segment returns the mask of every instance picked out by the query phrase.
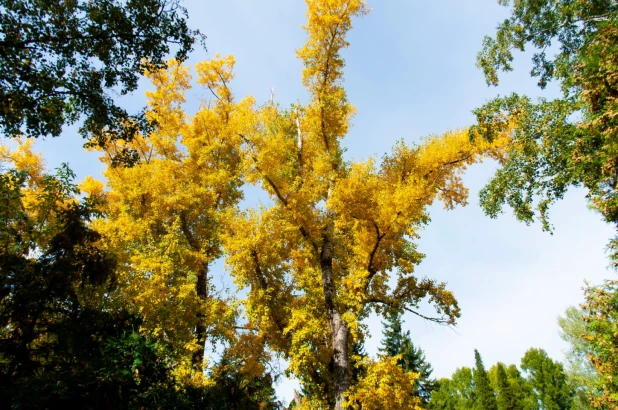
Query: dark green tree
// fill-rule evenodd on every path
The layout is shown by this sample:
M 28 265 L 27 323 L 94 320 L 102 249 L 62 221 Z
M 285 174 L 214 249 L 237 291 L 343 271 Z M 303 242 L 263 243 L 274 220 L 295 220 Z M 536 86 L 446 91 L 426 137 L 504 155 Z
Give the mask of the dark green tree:
M 545 410 L 564 410 L 571 409 L 573 400 L 574 393 L 569 386 L 567 382 L 567 378 L 561 363 L 555 362 L 550 358 L 544 350 L 532 348 L 525 353 L 521 363 L 521 367 L 527 374 L 527 379 L 537 403 Z
M 113 256 L 99 249 L 100 235 L 88 227 L 88 221 L 94 210 L 90 201 L 76 201 L 77 188 L 72 183 L 73 173 L 64 165 L 55 175 L 39 175 L 35 169 L 7 170 L 0 175 L 0 231 L 0 400 L 6 408 L 32 409 L 47 408 L 80 408 L 121 409 L 151 407 L 156 402 L 176 401 L 167 361 L 157 353 L 157 346 L 135 332 L 140 320 L 123 312 L 101 308 L 101 295 L 113 291 L 115 262 Z M 23 190 L 27 187 L 33 190 L 35 209 L 25 203 Z
M 33 373 L 58 342 L 55 330 L 68 320 L 75 320 L 84 309 L 78 291 L 92 286 L 99 287 L 111 282 L 114 270 L 114 259 L 95 246 L 100 236 L 86 225 L 92 211 L 90 204 L 70 202 L 77 191 L 71 181 L 74 174 L 64 165 L 55 176 L 48 175 L 38 180 L 37 209 L 35 213 L 24 208 L 22 188 L 35 183 L 27 171 L 10 170 L 0 175 L 0 195 L 3 199 L 0 214 L 0 225 L 3 229 L 0 245 L 0 367 L 5 385 L 15 376 Z
M 477 349 L 474 350 L 475 356 L 475 366 L 473 376 L 477 400 L 475 408 L 481 410 L 497 410 L 497 404 L 495 394 L 491 386 L 489 378 L 483 364 L 482 359 Z
M 517 410 L 521 409 L 521 405 L 517 402 L 517 398 L 511 384 L 508 379 L 507 373 L 504 364 L 498 363 L 496 366 L 496 382 L 498 394 L 496 398 L 498 410 Z
M 74 123 L 82 116 L 84 121 L 81 130 L 82 135 L 100 143 L 104 138 L 129 139 L 147 123 L 142 113 L 131 114 L 116 104 L 114 94 L 123 95 L 136 90 L 139 78 L 146 71 L 164 67 L 172 49 L 177 60 L 185 60 L 199 33 L 188 28 L 186 21 L 186 10 L 180 6 L 178 0 L 99 0 L 95 1 L 81 0 L 58 1 L 50 0 L 7 0 L 2 2 L 0 19 L 0 132 L 11 137 L 22 135 L 32 137 L 60 135 L 64 124 Z
M 138 333 L 142 318 L 106 303 L 107 299 L 115 296 L 115 258 L 101 247 L 103 238 L 88 225 L 96 205 L 90 197 L 79 201 L 77 188 L 73 183 L 73 174 L 67 166 L 60 167 L 55 175 L 46 174 L 35 163 L 23 169 L 11 169 L 10 164 L 0 163 L 3 171 L 0 175 L 0 402 L 3 409 L 120 409 L 135 410 L 147 408 L 192 409 L 276 409 L 279 405 L 275 399 L 270 374 L 260 378 L 252 378 L 237 372 L 241 365 L 225 357 L 213 374 L 214 386 L 207 388 L 184 387 L 175 379 L 165 340 L 156 340 Z
M 428 403 L 432 393 L 436 388 L 436 380 L 430 377 L 433 370 L 431 366 L 426 360 L 423 350 L 419 347 L 414 346 L 409 331 L 403 332 L 400 313 L 394 312 L 390 312 L 385 323 L 383 322 L 384 327 L 382 345 L 380 351 L 387 356 L 392 356 L 401 355 L 401 359 L 398 362 L 399 366 L 406 371 L 414 372 L 419 374 L 413 394 L 419 397 L 424 405 Z
M 382 322 L 383 326 L 383 338 L 381 342 L 382 346 L 379 350 L 381 353 L 391 357 L 400 354 L 404 337 L 402 326 L 401 316 L 398 312 L 392 311 L 387 314 L 386 322 Z
M 526 379 L 522 376 L 517 366 L 510 364 L 506 370 L 507 376 L 511 391 L 517 404 L 517 408 L 523 410 L 536 410 L 538 406 L 532 393 L 532 390 Z

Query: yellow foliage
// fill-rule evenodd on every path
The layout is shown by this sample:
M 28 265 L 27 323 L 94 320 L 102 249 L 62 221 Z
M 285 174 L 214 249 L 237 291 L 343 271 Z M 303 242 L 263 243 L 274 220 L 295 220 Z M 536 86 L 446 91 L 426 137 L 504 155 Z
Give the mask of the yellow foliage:
M 49 244 L 49 240 L 54 236 L 62 225 L 58 223 L 58 211 L 78 202 L 75 193 L 71 188 L 70 182 L 65 186 L 61 186 L 52 179 L 58 175 L 53 175 L 46 172 L 45 163 L 41 153 L 34 152 L 34 139 L 18 139 L 12 140 L 16 145 L 13 149 L 4 144 L 0 144 L 0 169 L 5 170 L 9 169 L 25 174 L 25 186 L 20 189 L 22 209 L 27 218 L 28 223 L 19 223 L 10 228 L 18 232 L 22 243 L 16 245 L 26 250 L 35 242 L 39 248 L 44 248 Z M 8 180 L 17 185 L 18 179 Z
M 369 12 L 364 0 L 308 0 L 307 43 L 297 53 L 304 63 L 303 82 L 310 95 L 309 103 L 286 110 L 273 103 L 257 108 L 252 96 L 236 103 L 228 85 L 233 78 L 234 57 L 219 57 L 197 64 L 198 81 L 213 96 L 191 117 L 181 109 L 191 78 L 188 68 L 172 62 L 168 71 L 148 73 L 156 89 L 149 93 L 149 117 L 158 124 L 151 135 L 108 145 L 102 159 L 107 165 L 108 191 L 89 178 L 82 185 L 83 190 L 102 199 L 107 218 L 95 222 L 121 260 L 121 302 L 145 317 L 142 331 L 150 332 L 175 348 L 178 376 L 192 383 L 203 378 L 193 356 L 200 351 L 199 330 L 231 342 L 230 355 L 245 358 L 243 372 L 259 375 L 269 349 L 289 361 L 289 372 L 319 390 L 302 404 L 309 409 L 341 400 L 333 370 L 336 336 L 347 343 L 363 337 L 362 321 L 373 311 L 415 309 L 427 298 L 440 315 L 436 320 L 452 324 L 460 314 L 454 295 L 439 282 L 415 276 L 414 268 L 423 257 L 414 246 L 421 226 L 427 222 L 426 208 L 438 199 L 449 209 L 466 203 L 468 193 L 460 178 L 466 167 L 488 156 L 499 158 L 509 138 L 499 139 L 490 144 L 478 138 L 474 144 L 465 130 L 427 138 L 420 145 L 397 144 L 384 161 L 345 162 L 341 145 L 355 111 L 342 86 L 344 61 L 340 52 L 347 46 L 346 35 L 352 26 L 352 18 Z M 362 404 L 363 408 L 416 408 L 417 403 L 407 395 L 415 375 L 403 374 L 390 358 L 370 364 L 368 374 L 348 395 L 351 408 Z M 236 304 L 199 287 L 200 279 L 208 275 L 209 266 L 226 252 L 226 263 L 237 285 L 247 290 L 243 305 L 248 333 L 237 334 L 231 330 L 239 313 Z M 272 199 L 264 207 L 243 213 L 236 211 L 242 182 L 260 185 Z M 132 168 L 112 167 L 110 157 L 127 150 L 137 153 L 141 161 Z M 398 275 L 394 287 L 390 278 L 394 271 Z
M 380 410 L 384 409 L 395 410 L 421 410 L 421 400 L 410 393 L 416 388 L 415 384 L 418 374 L 411 372 L 404 372 L 397 362 L 399 356 L 393 357 L 381 357 L 378 362 L 366 360 L 367 371 L 357 384 L 351 387 L 347 395 L 346 408 L 356 410 Z
M 303 81 L 311 96 L 309 104 L 285 110 L 273 103 L 259 109 L 243 136 L 248 181 L 262 186 L 273 202 L 267 206 L 237 217 L 224 241 L 228 255 L 227 264 L 237 284 L 249 289 L 244 304 L 249 320 L 271 347 L 289 360 L 289 371 L 302 380 L 322 387 L 322 395 L 305 398 L 305 408 L 317 408 L 332 400 L 330 387 L 334 383 L 329 366 L 333 359 L 333 329 L 340 317 L 351 339 L 360 338 L 364 330 L 360 322 L 372 311 L 414 309 L 427 297 L 441 316 L 437 320 L 453 324 L 459 315 L 459 308 L 453 294 L 440 282 L 415 277 L 414 266 L 423 258 L 411 240 L 418 238 L 419 228 L 427 221 L 426 208 L 438 199 L 449 209 L 466 203 L 468 193 L 460 178 L 466 167 L 488 156 L 498 158 L 508 141 L 501 139 L 490 144 L 479 140 L 472 144 L 467 131 L 456 131 L 425 139 L 420 145 L 409 146 L 401 142 L 379 165 L 373 160 L 362 162 L 343 162 L 340 140 L 347 133 L 354 108 L 348 103 L 342 83 L 344 61 L 340 53 L 348 44 L 344 37 L 352 25 L 352 18 L 368 12 L 365 2 L 353 0 L 308 0 L 307 43 L 297 53 L 304 63 Z M 332 245 L 332 274 L 325 270 L 321 254 Z M 373 377 L 379 379 L 389 364 L 381 362 L 375 366 Z M 325 300 L 326 281 L 332 280 L 333 300 Z M 393 270 L 398 272 L 397 284 L 391 288 L 389 279 Z M 406 402 L 394 389 L 393 403 Z
M 156 89 L 148 93 L 148 117 L 156 122 L 156 129 L 148 136 L 138 136 L 130 142 L 114 142 L 105 147 L 102 160 L 109 165 L 105 173 L 108 190 L 103 192 L 101 184 L 89 177 L 80 185 L 85 193 L 101 198 L 106 217 L 95 222 L 96 228 L 107 238 L 107 244 L 120 258 L 118 303 L 140 314 L 144 320 L 141 331 L 149 333 L 168 344 L 175 355 L 177 376 L 189 383 L 203 383 L 202 361 L 205 338 L 235 339 L 234 324 L 237 317 L 237 307 L 227 298 L 223 298 L 214 293 L 209 270 L 212 263 L 222 255 L 220 236 L 226 228 L 237 201 L 241 198 L 240 185 L 241 165 L 239 151 L 241 139 L 239 135 L 246 123 L 245 117 L 254 110 L 251 98 L 236 104 L 226 82 L 232 78 L 233 58 L 218 58 L 198 65 L 198 81 L 213 91 L 213 100 L 205 103 L 192 118 L 183 112 L 184 92 L 191 86 L 189 69 L 172 61 L 169 70 L 148 73 Z M 131 150 L 139 156 L 139 163 L 132 167 L 113 166 L 110 159 L 123 150 Z

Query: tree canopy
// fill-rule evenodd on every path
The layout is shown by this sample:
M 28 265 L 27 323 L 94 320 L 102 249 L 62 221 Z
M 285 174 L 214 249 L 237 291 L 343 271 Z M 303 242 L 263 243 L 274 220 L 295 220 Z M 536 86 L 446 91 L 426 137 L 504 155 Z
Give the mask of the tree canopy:
M 567 376 L 561 364 L 552 360 L 544 350 L 531 348 L 527 351 L 521 361 L 521 368 L 524 374 L 514 365 L 507 366 L 499 362 L 486 371 L 479 353 L 475 351 L 475 369 L 465 367 L 457 369 L 450 379 L 441 379 L 438 383 L 438 389 L 433 392 L 427 408 L 432 409 L 447 409 L 451 410 L 478 409 L 482 410 L 491 409 L 503 410 L 512 409 L 522 410 L 581 409 L 573 401 L 574 390 L 567 384 Z
M 167 58 L 172 51 L 178 61 L 183 61 L 192 49 L 199 32 L 189 29 L 186 20 L 186 11 L 177 0 L 133 0 L 129 1 L 101 0 L 97 1 L 75 0 L 61 2 L 46 0 L 9 0 L 3 2 L 0 17 L 0 101 L 0 132 L 9 137 L 22 136 L 32 137 L 61 135 L 64 125 L 84 119 L 79 132 L 93 143 L 101 144 L 104 138 L 117 139 L 131 139 L 137 131 L 146 129 L 148 124 L 142 112 L 129 113 L 117 102 L 117 97 L 136 90 L 140 76 L 147 70 L 157 70 L 165 67 Z
M 487 214 L 495 218 L 505 204 L 512 207 L 517 218 L 530 224 L 537 215 L 545 229 L 551 229 L 546 214 L 552 203 L 562 198 L 569 186 L 582 186 L 587 188 L 591 206 L 601 213 L 606 221 L 614 224 L 618 222 L 618 208 L 616 200 L 616 120 L 618 89 L 617 63 L 618 5 L 615 1 L 605 0 L 587 2 L 556 0 L 523 0 L 514 2 L 510 17 L 498 27 L 495 37 L 486 37 L 478 57 L 478 66 L 483 70 L 488 84 L 498 84 L 498 72 L 512 70 L 513 51 L 534 47 L 532 76 L 539 78 L 539 87 L 544 88 L 549 81 L 557 81 L 562 89 L 562 97 L 551 100 L 541 99 L 537 102 L 516 94 L 497 98 L 474 111 L 478 122 L 471 128 L 489 141 L 507 128 L 512 129 L 512 143 L 501 168 L 481 193 L 481 203 Z M 553 58 L 547 54 L 556 49 Z M 511 2 L 501 1 L 505 6 Z

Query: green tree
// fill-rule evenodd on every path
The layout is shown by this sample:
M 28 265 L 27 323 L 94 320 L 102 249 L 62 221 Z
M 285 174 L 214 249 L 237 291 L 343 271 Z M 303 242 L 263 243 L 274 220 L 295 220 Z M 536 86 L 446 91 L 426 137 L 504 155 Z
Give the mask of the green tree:
M 473 377 L 473 373 L 470 368 L 464 367 L 456 370 L 450 379 L 445 378 L 441 379 L 437 382 L 437 388 L 433 392 L 427 408 L 431 410 L 468 410 L 476 408 L 477 398 Z
M 498 70 L 512 71 L 513 50 L 523 50 L 530 45 L 537 50 L 533 57 L 532 75 L 539 78 L 539 87 L 544 88 L 551 79 L 559 83 L 563 92 L 562 97 L 551 101 L 541 99 L 536 104 L 527 97 L 514 94 L 496 99 L 474 111 L 478 122 L 472 129 L 488 141 L 507 132 L 512 138 L 511 150 L 503 157 L 502 167 L 481 193 L 481 205 L 490 216 L 495 217 L 506 203 L 512 207 L 517 218 L 530 224 L 535 218 L 535 209 L 545 229 L 551 229 L 546 215 L 551 204 L 562 198 L 568 187 L 582 185 L 588 189 L 591 206 L 602 214 L 608 223 L 618 224 L 618 201 L 616 165 L 618 161 L 618 145 L 615 137 L 618 125 L 618 2 L 610 0 L 576 1 L 562 0 L 520 0 L 514 2 L 511 17 L 499 25 L 495 38 L 486 37 L 478 59 L 478 66 L 483 69 L 488 84 L 498 84 Z M 618 262 L 617 243 L 614 239 L 610 244 L 614 261 Z M 548 55 L 547 50 L 553 44 L 559 46 L 554 57 Z M 509 5 L 509 0 L 500 0 L 500 4 Z
M 495 394 L 491 386 L 489 378 L 483 364 L 482 359 L 477 349 L 474 350 L 475 356 L 475 368 L 473 374 L 475 388 L 476 392 L 477 400 L 475 408 L 481 410 L 497 410 L 497 404 Z
M 76 0 L 58 2 L 50 0 L 3 0 L 0 16 L 0 93 L 0 132 L 12 137 L 22 135 L 34 137 L 61 134 L 63 125 L 74 123 L 83 115 L 82 135 L 101 142 L 105 135 L 112 139 L 128 139 L 147 123 L 142 113 L 131 115 L 117 105 L 111 92 L 125 94 L 136 90 L 140 76 L 146 71 L 163 68 L 172 46 L 177 60 L 185 60 L 199 33 L 189 29 L 186 23 L 186 10 L 179 6 L 179 0 L 133 0 L 129 1 L 101 0 L 96 1 Z
M 99 248 L 100 235 L 87 225 L 94 211 L 91 202 L 74 200 L 79 189 L 72 183 L 73 173 L 66 165 L 58 169 L 55 175 L 45 174 L 35 158 L 27 150 L 24 156 L 12 152 L 14 162 L 27 165 L 21 168 L 12 168 L 10 164 L 3 163 L 4 172 L 0 176 L 0 223 L 2 227 L 0 241 L 0 399 L 7 408 L 133 408 L 150 407 L 173 391 L 165 359 L 157 354 L 156 345 L 134 332 L 137 319 L 123 312 L 101 309 L 103 296 L 113 291 L 115 258 Z
M 589 344 L 590 348 L 589 357 L 598 375 L 596 386 L 597 391 L 589 396 L 594 408 L 618 409 L 618 339 L 615 335 L 618 335 L 618 281 L 614 280 L 608 281 L 603 285 L 586 289 L 583 320 L 587 323 L 585 339 Z
M 174 363 L 167 342 L 138 331 L 143 322 L 143 317 L 110 303 L 118 294 L 116 255 L 110 253 L 104 237 L 92 228 L 91 217 L 98 214 L 95 196 L 79 199 L 79 189 L 73 182 L 74 175 L 65 164 L 54 174 L 46 173 L 41 157 L 31 152 L 32 140 L 28 140 L 12 152 L 0 145 L 0 286 L 0 404 L 7 409 L 75 408 L 104 410 L 158 408 L 183 409 L 276 409 L 271 376 L 249 377 L 240 371 L 242 359 L 226 356 L 216 367 L 209 386 L 186 386 L 174 374 Z
M 570 345 L 570 348 L 566 355 L 567 363 L 566 373 L 569 385 L 575 391 L 574 406 L 579 409 L 587 409 L 592 408 L 589 399 L 590 394 L 598 394 L 595 387 L 599 379 L 597 372 L 589 358 L 594 352 L 588 338 L 591 335 L 587 328 L 587 324 L 584 318 L 587 314 L 582 309 L 571 306 L 566 311 L 564 317 L 558 317 L 558 323 L 561 329 L 560 335 L 562 339 Z
M 431 366 L 426 360 L 423 350 L 419 347 L 415 347 L 411 339 L 409 331 L 403 332 L 402 327 L 401 314 L 395 311 L 388 313 L 387 322 L 383 322 L 384 328 L 381 352 L 388 356 L 402 355 L 398 363 L 403 370 L 407 372 L 411 371 L 419 374 L 419 378 L 416 381 L 414 395 L 421 398 L 423 405 L 427 405 L 430 399 L 432 393 L 436 388 L 436 380 L 430 377 L 433 370 Z
M 532 348 L 527 351 L 522 359 L 521 367 L 527 374 L 527 378 L 536 401 L 543 410 L 566 410 L 571 408 L 573 400 L 573 392 L 567 382 L 567 378 L 561 363 L 555 362 L 550 358 L 544 350 Z
M 525 378 L 524 379 L 516 365 L 509 365 L 506 371 L 510 387 L 519 409 L 524 410 L 536 410 L 538 406 L 533 396 L 531 387 Z
M 535 103 L 525 96 L 513 95 L 497 98 L 474 112 L 477 118 L 472 134 L 490 140 L 507 134 L 511 139 L 510 149 L 502 159 L 502 166 L 481 193 L 481 204 L 488 215 L 495 218 L 506 204 L 513 208 L 516 218 L 529 223 L 535 219 L 535 209 L 545 229 L 551 229 L 547 217 L 550 205 L 562 198 L 569 186 L 583 186 L 587 189 L 591 207 L 601 213 L 607 222 L 618 226 L 618 141 L 616 137 L 618 130 L 618 2 L 610 0 L 575 1 L 565 0 L 518 0 L 513 3 L 511 16 L 500 25 L 494 38 L 487 37 L 478 58 L 478 66 L 483 70 L 488 84 L 497 84 L 499 70 L 511 71 L 514 50 L 523 50 L 529 46 L 536 49 L 531 75 L 539 78 L 539 87 L 544 88 L 549 81 L 558 81 L 562 90 L 562 97 L 551 101 L 542 99 Z M 603 300 L 611 300 L 612 285 L 587 290 L 588 302 L 597 303 L 596 295 L 604 295 Z M 599 374 L 612 368 L 610 355 L 599 355 L 593 365 Z M 618 235 L 608 244 L 613 266 L 618 269 Z M 595 329 L 614 326 L 611 321 L 604 325 L 596 318 L 590 321 L 600 326 Z M 592 338 L 604 338 L 590 329 Z M 554 56 L 548 55 L 547 49 L 557 50 Z M 509 5 L 509 0 L 500 0 L 501 5 Z M 596 389 L 608 389 L 601 382 Z M 610 319 L 603 312 L 598 318 Z M 614 373 L 605 373 L 610 378 L 618 375 Z
M 254 377 L 238 371 L 242 365 L 242 358 L 227 355 L 225 351 L 222 360 L 210 372 L 210 379 L 215 383 L 212 387 L 205 389 L 206 393 L 202 402 L 202 408 L 208 410 L 231 409 L 251 409 L 268 410 L 283 409 L 282 404 L 277 401 L 271 374 L 267 373 L 260 377 Z
M 86 298 L 111 280 L 114 272 L 114 259 L 100 250 L 96 244 L 101 237 L 86 225 L 92 211 L 88 203 L 74 203 L 73 198 L 78 189 L 70 182 L 74 174 L 64 165 L 55 175 L 34 175 L 38 171 L 30 169 L 12 169 L 0 175 L 0 194 L 3 200 L 0 215 L 0 224 L 3 228 L 0 244 L 0 368 L 5 386 L 18 375 L 34 373 L 41 362 L 45 360 L 45 352 L 54 348 L 58 341 L 54 329 L 68 320 L 74 320 L 91 301 Z
M 531 410 L 537 408 L 527 406 L 526 399 L 529 392 L 525 388 L 525 381 L 521 376 L 517 367 L 510 365 L 516 372 L 508 372 L 506 366 L 499 362 L 489 369 L 489 378 L 495 392 L 497 392 L 496 401 L 499 410 L 522 410 L 527 409 Z

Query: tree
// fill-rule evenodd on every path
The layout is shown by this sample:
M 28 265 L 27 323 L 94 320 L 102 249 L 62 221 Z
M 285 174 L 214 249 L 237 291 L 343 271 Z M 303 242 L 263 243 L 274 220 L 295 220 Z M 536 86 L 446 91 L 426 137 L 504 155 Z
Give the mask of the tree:
M 97 195 L 93 180 L 85 184 L 90 195 L 79 200 L 80 191 L 73 181 L 74 176 L 67 166 L 60 167 L 55 175 L 46 173 L 40 156 L 32 152 L 33 140 L 26 140 L 14 152 L 0 145 L 0 243 L 0 398 L 5 408 L 26 409 L 52 408 L 141 409 L 145 408 L 276 409 L 279 405 L 274 398 L 271 375 L 247 371 L 252 350 L 238 345 L 251 345 L 256 339 L 239 337 L 239 341 L 226 349 L 222 361 L 210 371 L 208 383 L 187 383 L 178 365 L 176 346 L 152 333 L 137 309 L 133 311 L 133 301 L 122 299 L 127 293 L 125 278 L 119 273 L 121 260 L 111 253 L 107 238 L 93 228 L 102 222 L 92 223 L 94 217 L 100 217 L 102 195 Z
M 561 363 L 554 362 L 551 358 L 549 358 L 544 350 L 531 348 L 527 351 L 522 359 L 521 367 L 528 375 L 527 379 L 533 391 L 534 396 L 536 400 L 544 410 L 566 410 L 571 408 L 574 393 L 569 386 Z
M 561 198 L 570 186 L 583 186 L 587 189 L 591 207 L 601 213 L 607 222 L 618 226 L 618 202 L 616 165 L 618 161 L 618 145 L 615 137 L 618 128 L 618 4 L 615 0 L 584 1 L 548 0 L 524 0 L 514 2 L 511 17 L 499 26 L 495 38 L 486 37 L 483 49 L 478 58 L 478 64 L 483 70 L 488 84 L 498 84 L 498 70 L 511 70 L 514 49 L 523 51 L 528 45 L 538 49 L 533 58 L 534 67 L 531 74 L 538 77 L 542 89 L 551 80 L 559 81 L 564 96 L 552 101 L 542 99 L 535 104 L 526 96 L 513 95 L 496 99 L 475 111 L 478 123 L 472 129 L 489 141 L 511 128 L 512 144 L 504 156 L 502 167 L 481 193 L 481 203 L 487 214 L 495 218 L 506 204 L 512 207 L 517 218 L 528 223 L 534 221 L 535 207 L 545 229 L 550 229 L 547 215 L 550 205 Z M 614 266 L 618 268 L 618 236 L 609 243 L 610 257 Z M 545 53 L 552 44 L 560 44 L 553 59 Z M 598 294 L 606 294 L 611 288 L 601 286 Z M 603 366 L 602 362 L 596 362 L 595 369 Z M 590 296 L 597 291 L 589 289 Z M 501 1 L 505 6 L 510 1 Z
M 496 374 L 495 379 L 495 386 L 494 390 L 498 392 L 496 397 L 497 407 L 498 410 L 517 410 L 522 407 L 520 403 L 518 403 L 513 387 L 509 381 L 505 366 L 505 365 L 499 362 L 491 368 L 489 373 L 491 374 L 494 369 Z
M 533 396 L 531 388 L 527 380 L 523 378 L 517 366 L 510 364 L 506 370 L 509 383 L 512 392 L 515 398 L 515 400 L 520 409 L 525 410 L 534 410 L 538 408 L 538 404 Z
M 494 391 L 497 395 L 496 397 L 498 410 L 508 409 L 527 410 L 536 410 L 538 407 L 527 380 L 522 377 L 520 372 L 515 365 L 507 366 L 499 362 L 491 368 L 488 373 Z
M 144 128 L 147 123 L 143 114 L 130 115 L 114 101 L 113 93 L 126 94 L 135 90 L 140 76 L 146 71 L 164 68 L 171 47 L 175 48 L 176 60 L 183 61 L 191 50 L 198 32 L 190 30 L 186 23 L 186 13 L 177 0 L 135 0 L 124 2 L 109 0 L 90 1 L 78 0 L 60 2 L 47 0 L 10 0 L 3 2 L 0 17 L 0 66 L 4 68 L 0 74 L 0 131 L 9 137 L 24 136 L 32 137 L 61 135 L 63 125 L 74 123 L 83 115 L 82 136 L 91 138 L 92 143 L 103 143 L 103 138 L 120 139 L 131 139 L 139 129 Z
M 346 407 L 355 410 L 382 410 L 386 403 L 391 410 L 422 410 L 420 397 L 409 394 L 415 387 L 416 375 L 411 372 L 406 372 L 397 363 L 396 358 L 389 357 L 376 362 L 366 364 L 367 372 L 356 384 L 352 385 L 346 395 Z
M 586 288 L 585 303 L 583 307 L 584 314 L 583 318 L 586 323 L 586 332 L 583 338 L 588 342 L 590 348 L 588 356 L 598 375 L 598 379 L 595 385 L 597 392 L 593 392 L 589 397 L 594 408 L 618 409 L 618 340 L 616 336 L 618 332 L 618 281 L 612 280 L 600 286 Z
M 402 323 L 400 313 L 392 312 L 387 316 L 387 321 L 384 325 L 382 345 L 381 352 L 389 357 L 400 356 L 397 363 L 405 372 L 413 372 L 418 374 L 412 395 L 420 398 L 423 406 L 427 405 L 431 396 L 432 391 L 436 389 L 436 380 L 431 378 L 432 369 L 430 364 L 426 362 L 425 356 L 423 350 L 419 347 L 415 347 L 411 340 L 409 331 L 403 333 L 401 327 Z
M 382 347 L 378 350 L 383 354 L 393 357 L 401 353 L 403 341 L 405 336 L 402 330 L 402 325 L 401 314 L 395 311 L 390 313 L 387 317 L 386 322 L 382 322 L 383 327 L 383 332 Z
M 467 410 L 476 408 L 477 396 L 473 377 L 473 373 L 471 369 L 466 367 L 462 367 L 457 369 L 453 374 L 451 379 L 444 378 L 439 380 L 437 389 L 432 393 L 428 408 L 432 410 Z
M 171 400 L 175 402 L 173 384 L 165 358 L 160 356 L 154 344 L 133 331 L 138 319 L 121 310 L 105 308 L 105 296 L 114 292 L 115 258 L 101 247 L 101 236 L 88 225 L 96 210 L 90 200 L 80 201 L 75 197 L 79 192 L 73 181 L 74 175 L 65 164 L 54 174 L 45 173 L 42 159 L 31 151 L 31 141 L 19 145 L 15 152 L 0 146 L 0 161 L 3 172 L 0 176 L 0 301 L 0 396 L 5 408 L 141 408 Z
M 117 303 L 142 316 L 144 320 L 141 329 L 167 345 L 174 356 L 176 375 L 187 383 L 199 386 L 207 382 L 204 378 L 204 350 L 206 341 L 238 344 L 245 356 L 242 370 L 256 375 L 264 373 L 262 363 L 266 358 L 261 341 L 236 332 L 237 302 L 224 294 L 217 294 L 210 276 L 210 266 L 223 253 L 221 237 L 241 197 L 241 179 L 240 134 L 251 124 L 245 119 L 253 112 L 251 97 L 236 103 L 227 85 L 232 79 L 233 58 L 227 57 L 197 64 L 198 82 L 212 93 L 214 101 L 207 101 L 193 117 L 182 112 L 185 90 L 189 88 L 190 78 L 189 69 L 173 61 L 169 69 L 148 73 L 156 88 L 149 93 L 147 117 L 159 125 L 147 136 L 138 135 L 130 141 L 110 142 L 103 147 L 102 161 L 108 165 L 105 175 L 108 189 L 91 178 L 84 182 L 83 189 L 100 202 L 104 217 L 94 221 L 95 228 L 106 236 L 108 245 L 122 262 L 118 272 L 119 292 Z M 127 148 L 137 153 L 139 161 L 135 166 L 114 166 L 113 158 Z
M 465 167 L 494 152 L 502 141 L 492 146 L 478 139 L 478 144 L 470 143 L 467 131 L 453 132 L 425 139 L 422 144 L 411 146 L 401 143 L 377 165 L 374 160 L 351 162 L 344 161 L 341 139 L 346 135 L 354 109 L 347 99 L 342 83 L 344 62 L 340 51 L 348 45 L 344 37 L 352 26 L 352 18 L 367 13 L 365 2 L 358 0 L 308 0 L 307 44 L 297 52 L 304 64 L 303 81 L 310 94 L 309 103 L 284 110 L 274 103 L 264 105 L 256 112 L 252 126 L 240 133 L 246 152 L 247 181 L 262 186 L 272 200 L 260 209 L 248 212 L 236 221 L 226 241 L 227 261 L 236 282 L 249 288 L 245 308 L 254 328 L 275 352 L 279 352 L 289 360 L 289 371 L 303 382 L 322 387 L 320 394 L 306 399 L 327 407 L 342 408 L 351 380 L 350 347 L 363 331 L 361 322 L 370 312 L 407 311 L 429 319 L 416 309 L 422 299 L 429 298 L 440 315 L 434 322 L 453 324 L 459 315 L 459 309 L 452 293 L 435 280 L 416 277 L 414 267 L 422 258 L 412 241 L 418 236 L 419 228 L 428 221 L 426 207 L 438 199 L 448 208 L 465 203 L 466 193 L 459 175 Z M 391 271 L 398 271 L 397 284 L 391 289 L 389 279 Z M 382 363 L 376 369 L 368 368 L 368 374 L 376 374 Z
M 483 364 L 482 359 L 477 349 L 474 350 L 475 356 L 475 367 L 473 372 L 477 401 L 475 409 L 484 410 L 497 410 L 497 404 L 493 389 L 491 387 L 489 378 Z
M 243 358 L 231 357 L 224 351 L 222 360 L 209 370 L 211 385 L 206 389 L 206 394 L 204 399 L 205 409 L 209 410 L 230 409 L 248 409 L 270 410 L 281 409 L 284 407 L 276 399 L 275 391 L 273 387 L 273 378 L 269 373 L 264 375 L 257 375 L 248 374 L 242 371 L 243 363 Z
M 576 393 L 574 400 L 574 406 L 579 409 L 583 409 L 592 408 L 589 399 L 589 395 L 598 394 L 595 387 L 598 382 L 598 375 L 589 358 L 594 352 L 590 343 L 587 339 L 590 335 L 584 317 L 588 315 L 581 309 L 571 306 L 566 311 L 564 317 L 558 317 L 558 322 L 561 329 L 561 338 L 566 342 L 570 344 L 570 348 L 566 355 L 567 361 L 567 366 L 566 373 L 569 384 Z
M 78 190 L 72 182 L 73 174 L 66 165 L 58 169 L 56 176 L 44 174 L 41 158 L 31 152 L 30 144 L 24 143 L 14 153 L 0 145 L 0 158 L 2 169 L 8 169 L 0 175 L 0 194 L 2 198 L 0 217 L 2 232 L 0 239 L 0 342 L 2 379 L 8 386 L 16 375 L 33 373 L 44 357 L 46 349 L 53 349 L 55 334 L 53 328 L 79 313 L 83 305 L 88 305 L 87 292 L 78 292 L 86 289 L 92 292 L 112 280 L 115 265 L 113 257 L 96 246 L 100 236 L 86 225 L 94 210 L 88 202 L 80 203 L 74 200 Z
M 483 70 L 488 84 L 498 84 L 498 70 L 512 70 L 513 50 L 523 50 L 529 45 L 539 50 L 534 54 L 532 75 L 538 77 L 542 89 L 551 79 L 560 82 L 564 97 L 549 101 L 542 99 L 535 104 L 526 96 L 513 95 L 496 99 L 475 111 L 478 123 L 473 129 L 489 141 L 507 128 L 513 129 L 511 149 L 505 155 L 503 165 L 481 193 L 481 203 L 487 213 L 494 218 L 506 203 L 512 207 L 517 218 L 528 223 L 534 220 L 535 208 L 546 230 L 550 228 L 546 215 L 551 204 L 562 197 L 569 186 L 583 185 L 588 189 L 591 206 L 602 214 L 607 222 L 614 224 L 618 223 L 615 164 L 618 159 L 615 135 L 617 130 L 618 86 L 617 66 L 618 58 L 618 3 L 611 0 L 603 0 L 587 2 L 558 0 L 524 0 L 514 2 L 511 16 L 499 26 L 495 38 L 485 38 L 483 49 L 478 58 L 478 64 Z M 553 59 L 547 56 L 546 51 L 553 42 L 560 45 Z M 610 242 L 613 260 L 618 256 L 616 242 Z M 501 1 L 505 6 L 510 1 Z

